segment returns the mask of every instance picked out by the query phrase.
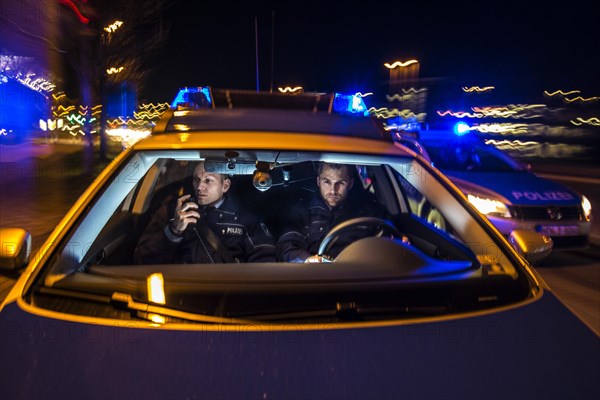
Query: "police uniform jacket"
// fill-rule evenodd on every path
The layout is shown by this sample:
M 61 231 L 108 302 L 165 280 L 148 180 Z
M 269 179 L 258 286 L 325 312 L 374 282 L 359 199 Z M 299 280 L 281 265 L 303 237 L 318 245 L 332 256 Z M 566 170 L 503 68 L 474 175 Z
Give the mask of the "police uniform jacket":
M 195 224 L 189 224 L 182 236 L 175 236 L 169 228 L 169 220 L 175 211 L 176 201 L 171 201 L 157 211 L 137 244 L 134 254 L 134 262 L 141 264 L 190 263 L 220 263 L 229 261 L 222 253 L 227 252 L 235 262 L 266 262 L 275 261 L 275 250 L 274 239 L 267 227 L 254 214 L 241 208 L 240 204 L 232 197 L 225 195 L 224 202 L 218 207 L 200 208 L 201 219 Z M 220 241 L 220 247 L 225 250 L 217 251 L 210 239 L 206 237 L 198 225 L 204 222 Z
M 312 196 L 299 202 L 291 208 L 289 215 L 289 223 L 277 242 L 277 257 L 279 261 L 296 262 L 302 262 L 310 256 L 317 254 L 319 245 L 327 233 L 338 224 L 350 219 L 360 217 L 370 217 L 389 218 L 388 213 L 372 195 L 360 192 L 352 193 L 342 206 L 330 209 L 318 192 Z M 373 236 L 376 228 L 368 226 L 356 226 L 340 236 L 327 255 L 331 258 L 337 257 L 342 250 L 353 242 L 361 238 Z

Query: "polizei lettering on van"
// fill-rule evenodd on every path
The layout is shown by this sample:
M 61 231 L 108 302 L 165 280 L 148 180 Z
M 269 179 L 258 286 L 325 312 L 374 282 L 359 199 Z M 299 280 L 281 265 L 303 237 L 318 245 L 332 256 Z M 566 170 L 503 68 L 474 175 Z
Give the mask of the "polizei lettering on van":
M 516 191 L 512 191 L 513 197 L 518 200 L 522 198 L 534 201 L 564 200 L 570 200 L 575 199 L 573 195 L 567 192 L 542 192 Z

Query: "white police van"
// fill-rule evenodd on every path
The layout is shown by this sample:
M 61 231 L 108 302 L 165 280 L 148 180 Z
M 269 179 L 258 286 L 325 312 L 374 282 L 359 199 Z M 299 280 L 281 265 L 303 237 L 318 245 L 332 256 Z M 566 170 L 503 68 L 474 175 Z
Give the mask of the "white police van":
M 589 244 L 592 214 L 591 204 L 585 196 L 562 184 L 539 176 L 527 165 L 512 157 L 505 152 L 485 143 L 483 139 L 467 133 L 446 130 L 444 131 L 421 131 L 418 140 L 421 154 L 458 186 L 468 199 L 480 212 L 484 214 L 503 235 L 508 236 L 515 230 L 528 230 L 540 233 L 552 239 L 554 250 L 568 250 L 586 248 Z M 445 220 L 437 218 L 436 224 L 442 226 Z M 428 218 L 435 219 L 437 215 L 433 215 Z

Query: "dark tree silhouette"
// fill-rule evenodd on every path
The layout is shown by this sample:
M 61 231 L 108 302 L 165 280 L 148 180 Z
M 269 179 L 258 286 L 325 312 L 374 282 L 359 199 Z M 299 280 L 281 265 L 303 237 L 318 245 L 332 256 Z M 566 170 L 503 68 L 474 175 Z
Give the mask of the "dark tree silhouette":
M 107 93 L 116 86 L 126 86 L 137 93 L 143 89 L 147 83 L 144 79 L 148 76 L 147 60 L 164 47 L 168 39 L 169 24 L 162 15 L 173 4 L 175 0 L 155 0 L 150 2 L 139 0 L 81 0 L 72 2 L 77 8 L 76 12 L 71 5 L 64 5 L 73 11 L 62 19 L 62 42 L 70 42 L 67 57 L 77 76 L 81 104 L 90 107 L 101 102 L 103 110 L 107 110 Z M 103 161 L 106 157 L 107 138 L 104 130 L 106 125 L 106 112 L 103 112 L 100 127 L 100 140 L 99 159 Z M 91 138 L 89 134 L 90 127 L 86 126 L 86 137 Z M 82 17 L 88 19 L 87 24 Z

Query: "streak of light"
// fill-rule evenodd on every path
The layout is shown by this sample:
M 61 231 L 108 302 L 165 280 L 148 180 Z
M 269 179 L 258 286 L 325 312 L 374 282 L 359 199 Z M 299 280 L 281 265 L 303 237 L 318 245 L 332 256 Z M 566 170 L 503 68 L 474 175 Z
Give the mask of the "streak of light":
M 278 87 L 279 92 L 284 93 L 294 93 L 297 91 L 302 90 L 302 88 L 301 86 L 297 86 L 293 88 L 288 86 L 284 88 Z
M 105 31 L 109 33 L 114 33 L 123 23 L 122 21 L 118 20 L 104 28 Z
M 487 86 L 482 88 L 478 86 L 474 86 L 472 87 L 462 87 L 462 90 L 466 92 L 486 92 L 495 89 L 495 87 L 493 86 Z
M 401 94 L 394 94 L 393 96 L 387 95 L 386 96 L 387 101 L 391 102 L 395 100 L 399 101 L 408 100 L 413 96 L 409 94 L 399 95 Z
M 414 89 L 416 88 L 403 89 L 405 88 L 401 89 L 403 93 L 420 93 L 428 90 L 426 89 L 428 88 Z
M 89 24 L 89 20 L 87 17 L 83 16 L 81 12 L 72 0 L 59 0 L 59 3 L 64 5 L 70 8 L 74 13 L 79 20 L 81 22 L 85 24 Z M 88 0 L 84 0 L 84 2 L 86 1 Z
M 124 69 L 124 67 L 114 68 L 116 67 L 112 67 L 106 70 L 106 71 L 108 75 L 119 73 L 123 71 Z
M 528 133 L 528 124 L 499 123 L 492 123 L 490 124 L 482 124 L 476 125 L 471 127 L 470 130 L 477 131 L 483 133 L 496 133 L 504 135 L 507 134 L 512 134 L 516 135 Z
M 113 129 L 107 129 L 106 132 L 107 134 L 112 140 L 121 142 L 124 147 L 128 147 L 132 145 L 138 141 L 150 135 L 151 130 L 138 130 L 126 128 L 117 128 Z
M 418 60 L 413 59 L 405 62 L 397 61 L 396 60 L 393 64 L 385 63 L 383 65 L 389 69 L 393 69 L 399 67 L 405 67 L 412 64 L 418 63 Z
M 570 120 L 571 123 L 577 126 L 583 125 L 586 124 L 594 126 L 600 126 L 600 119 L 596 117 L 592 117 L 588 119 L 584 119 L 580 117 L 577 117 L 576 120 Z
M 499 149 L 502 150 L 514 153 L 518 153 L 522 156 L 529 157 L 557 158 L 566 157 L 575 157 L 581 154 L 585 154 L 586 150 L 585 146 L 561 143 L 552 143 L 531 141 L 509 140 L 501 140 L 487 139 L 484 143 L 493 145 Z
M 478 114 L 466 112 L 455 112 L 451 110 L 441 111 L 438 110 L 437 113 L 438 115 L 443 117 L 446 116 L 452 116 L 458 118 L 466 118 L 464 117 L 473 118 L 481 118 L 485 116 L 482 114 Z
M 556 90 L 556 91 L 551 93 L 547 91 L 543 91 L 546 96 L 552 97 L 556 95 L 560 95 L 565 96 L 572 94 L 579 93 L 581 92 L 578 90 L 573 90 L 568 92 L 564 92 L 561 90 Z
M 600 98 L 600 97 L 596 97 L 584 98 L 581 96 L 576 97 L 571 99 L 567 98 L 564 98 L 565 101 L 569 103 L 576 102 L 591 102 L 598 101 Z
M 377 108 L 372 107 L 368 109 L 369 114 L 374 115 L 378 118 L 387 119 L 391 118 L 400 117 L 405 119 L 412 118 L 416 118 L 420 121 L 424 120 L 426 116 L 426 113 L 422 113 L 416 114 L 410 110 L 406 109 L 401 111 L 397 109 L 389 109 L 385 107 Z

